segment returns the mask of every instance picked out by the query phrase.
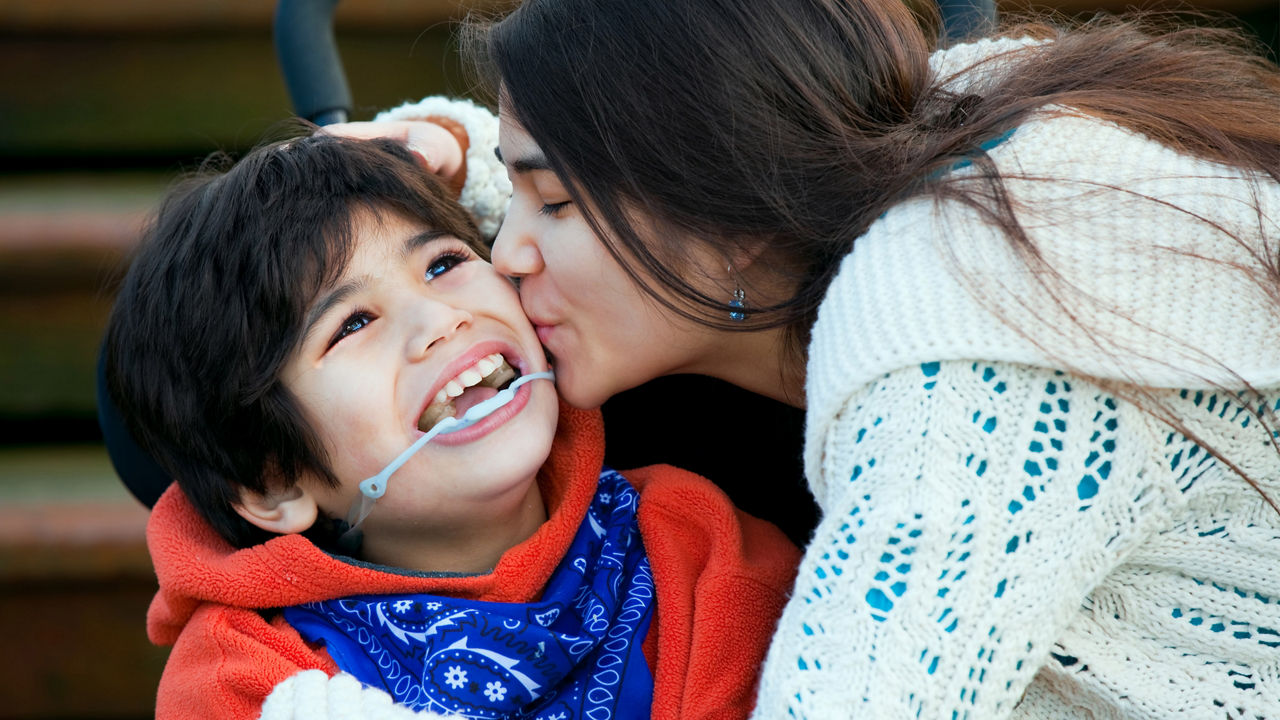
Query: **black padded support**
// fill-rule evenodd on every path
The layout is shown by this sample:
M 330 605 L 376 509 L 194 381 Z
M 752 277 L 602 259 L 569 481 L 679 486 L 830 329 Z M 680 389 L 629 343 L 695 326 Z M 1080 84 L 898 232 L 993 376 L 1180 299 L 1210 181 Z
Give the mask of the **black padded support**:
M 96 393 L 98 418 L 110 460 L 116 472 L 133 495 L 148 508 L 152 507 L 170 483 L 170 477 L 155 461 L 151 456 L 138 445 L 125 425 L 122 416 L 106 391 L 104 354 L 100 351 L 97 366 L 97 380 Z

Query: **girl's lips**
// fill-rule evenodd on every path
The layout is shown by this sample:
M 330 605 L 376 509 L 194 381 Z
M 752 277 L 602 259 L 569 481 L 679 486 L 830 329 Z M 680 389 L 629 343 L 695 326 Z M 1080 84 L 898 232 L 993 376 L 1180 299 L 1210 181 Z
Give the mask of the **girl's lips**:
M 535 324 L 535 331 L 540 343 L 544 346 L 548 345 L 556 327 L 553 325 L 547 325 Z

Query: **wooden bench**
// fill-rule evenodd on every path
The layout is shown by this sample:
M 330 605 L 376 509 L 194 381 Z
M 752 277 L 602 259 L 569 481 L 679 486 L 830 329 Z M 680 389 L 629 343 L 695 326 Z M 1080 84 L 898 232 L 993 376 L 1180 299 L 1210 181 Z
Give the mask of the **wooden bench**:
M 148 512 L 118 486 L 100 446 L 85 445 L 1 449 L 0 457 L 0 583 L 0 633 L 8 650 L 0 655 L 0 677 L 4 677 L 4 718 L 144 718 L 153 716 L 155 691 L 167 652 L 150 644 L 145 637 L 145 612 L 157 586 L 143 537 Z

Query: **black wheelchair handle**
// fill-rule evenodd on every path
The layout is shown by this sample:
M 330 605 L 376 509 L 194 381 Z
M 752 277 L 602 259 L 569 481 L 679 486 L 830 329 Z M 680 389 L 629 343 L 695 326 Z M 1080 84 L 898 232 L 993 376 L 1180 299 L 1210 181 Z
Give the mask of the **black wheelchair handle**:
M 347 121 L 353 102 L 337 48 L 333 28 L 333 15 L 339 0 L 278 0 L 273 24 L 274 41 L 278 60 L 290 98 L 296 114 L 319 125 Z

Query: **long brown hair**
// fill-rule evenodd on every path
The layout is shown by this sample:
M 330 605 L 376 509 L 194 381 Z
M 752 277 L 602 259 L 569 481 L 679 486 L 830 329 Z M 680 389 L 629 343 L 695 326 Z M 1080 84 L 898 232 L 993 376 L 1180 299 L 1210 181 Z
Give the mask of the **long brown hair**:
M 469 51 L 493 89 L 501 88 L 507 109 L 540 146 L 605 243 L 646 290 L 681 314 L 724 328 L 724 298 L 707 296 L 681 276 L 683 252 L 690 239 L 723 248 L 766 243 L 777 267 L 792 270 L 793 295 L 767 307 L 753 307 L 751 328 L 788 325 L 800 349 L 839 261 L 878 215 L 909 196 L 927 193 L 954 195 L 987 211 L 1015 241 L 1024 237 L 1008 205 L 934 179 L 961 158 L 983 162 L 979 146 L 1048 104 L 1065 105 L 1120 124 L 1189 154 L 1280 177 L 1280 72 L 1233 30 L 1172 26 L 1168 16 L 1104 17 L 1070 29 L 1026 21 L 1005 27 L 1001 34 L 1054 40 L 997 60 L 1014 63 L 978 95 L 957 95 L 929 71 L 936 18 L 914 14 L 899 0 L 702 0 L 688 3 L 588 0 L 527 0 L 497 24 L 471 27 Z M 628 210 L 639 210 L 654 227 L 639 233 Z
M 641 288 L 675 312 L 713 327 L 735 329 L 724 313 L 725 297 L 710 297 L 683 276 L 689 243 L 701 243 L 728 255 L 742 248 L 764 251 L 773 279 L 795 290 L 779 300 L 751 308 L 751 320 L 736 328 L 787 327 L 791 352 L 801 357 L 819 306 L 844 256 L 878 216 L 909 197 L 928 196 L 965 203 L 998 226 L 1027 263 L 1041 263 L 983 146 L 1046 106 L 1061 106 L 1116 123 L 1184 153 L 1235 167 L 1280 183 L 1280 71 L 1235 30 L 1174 24 L 1169 15 L 1103 16 L 1073 27 L 1024 20 L 1004 26 L 1001 35 L 1043 39 L 986 61 L 992 67 L 960 69 L 983 76 L 980 92 L 965 92 L 930 71 L 929 57 L 936 48 L 936 15 L 915 13 L 899 0 L 527 0 L 498 23 L 472 26 L 469 50 L 509 112 L 538 144 L 599 237 Z M 1274 242 L 1256 258 L 1263 291 L 1280 307 L 1280 262 Z M 976 166 L 979 181 L 955 182 L 946 170 L 964 160 Z M 1160 405 L 1140 386 L 1127 394 L 1148 406 Z

